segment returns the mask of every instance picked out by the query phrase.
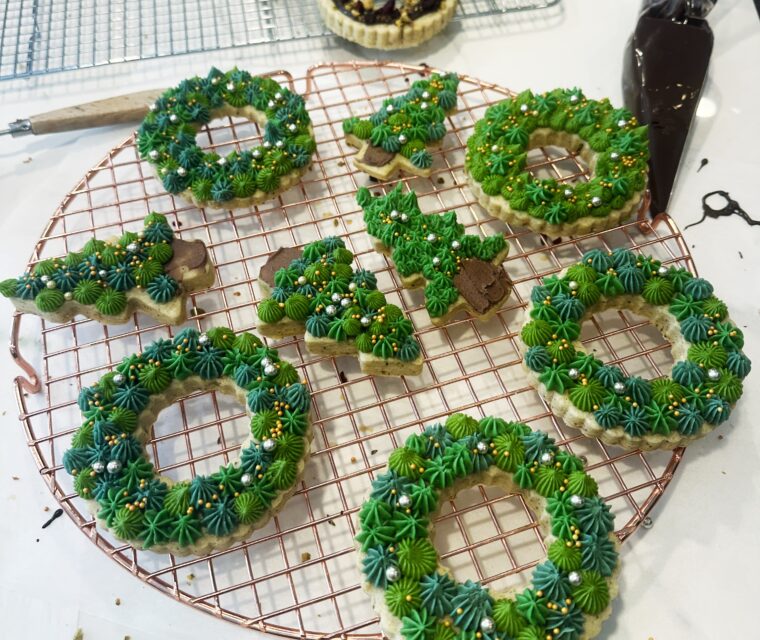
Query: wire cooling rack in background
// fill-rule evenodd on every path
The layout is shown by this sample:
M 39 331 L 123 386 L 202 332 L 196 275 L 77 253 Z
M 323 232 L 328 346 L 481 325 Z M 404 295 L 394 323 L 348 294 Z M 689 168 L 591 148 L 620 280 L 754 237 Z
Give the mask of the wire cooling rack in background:
M 4 0 L 0 5 L 0 80 L 97 66 L 111 63 L 217 50 L 264 43 L 290 41 L 330 35 L 320 17 L 316 0 Z M 459 0 L 455 20 L 550 7 L 560 0 Z
M 196 316 L 186 324 L 205 329 L 221 323 L 238 331 L 254 329 L 258 269 L 277 246 L 301 245 L 329 234 L 342 236 L 362 267 L 376 271 L 380 288 L 411 317 L 426 360 L 421 376 L 392 379 L 365 376 L 352 357 L 331 358 L 309 355 L 299 337 L 275 342 L 282 357 L 294 362 L 312 390 L 314 441 L 303 481 L 277 517 L 243 543 L 204 558 L 176 558 L 133 549 L 98 530 L 60 462 L 81 419 L 76 403 L 79 388 L 93 383 L 124 356 L 176 331 L 139 314 L 124 326 L 107 326 L 85 319 L 56 325 L 30 315 L 15 315 L 11 350 L 27 376 L 16 379 L 16 391 L 29 444 L 43 477 L 67 513 L 94 544 L 137 577 L 181 601 L 238 624 L 285 636 L 315 638 L 380 637 L 378 622 L 361 588 L 353 543 L 356 513 L 391 451 L 409 435 L 455 411 L 520 420 L 552 434 L 565 448 L 583 457 L 615 514 L 621 541 L 634 532 L 666 488 L 683 452 L 627 452 L 584 437 L 556 420 L 522 374 L 517 336 L 530 291 L 541 279 L 574 262 L 591 247 L 629 246 L 693 271 L 693 264 L 678 230 L 666 216 L 653 225 L 640 219 L 603 234 L 548 245 L 539 235 L 487 217 L 465 185 L 462 169 L 465 141 L 487 106 L 511 94 L 507 90 L 464 76 L 460 84 L 460 110 L 450 117 L 442 148 L 436 152 L 431 179 L 405 178 L 425 213 L 454 209 L 471 234 L 505 233 L 512 250 L 504 263 L 516 287 L 506 306 L 490 322 L 480 323 L 463 314 L 444 327 L 433 327 L 424 308 L 423 292 L 404 290 L 388 260 L 372 250 L 355 197 L 358 186 L 369 185 L 377 193 L 387 188 L 352 170 L 353 150 L 342 141 L 341 121 L 349 115 L 366 116 L 375 110 L 386 95 L 406 92 L 410 83 L 429 71 L 426 67 L 354 63 L 319 65 L 298 81 L 281 71 L 272 75 L 305 95 L 319 145 L 313 167 L 300 184 L 269 203 L 248 209 L 214 212 L 199 209 L 166 193 L 148 165 L 139 160 L 132 137 L 115 148 L 81 180 L 54 214 L 33 255 L 32 262 L 80 248 L 94 231 L 102 239 L 140 228 L 142 219 L 151 209 L 165 213 L 180 237 L 205 241 L 217 266 L 217 285 L 191 298 Z M 469 578 L 500 589 L 521 584 L 546 554 L 534 517 L 520 497 L 485 486 L 464 491 L 445 505 L 436 521 L 435 541 L 443 561 L 460 581 Z M 158 471 L 179 481 L 234 460 L 249 427 L 241 406 L 217 393 L 195 393 L 161 413 L 147 450 Z M 665 376 L 672 362 L 669 345 L 652 325 L 628 312 L 606 311 L 585 323 L 581 341 L 601 359 L 620 365 L 630 375 Z M 197 137 L 203 145 L 223 153 L 252 144 L 260 138 L 257 125 L 238 119 L 212 121 Z M 531 152 L 531 172 L 570 181 L 586 179 L 586 168 L 576 155 L 552 147 Z

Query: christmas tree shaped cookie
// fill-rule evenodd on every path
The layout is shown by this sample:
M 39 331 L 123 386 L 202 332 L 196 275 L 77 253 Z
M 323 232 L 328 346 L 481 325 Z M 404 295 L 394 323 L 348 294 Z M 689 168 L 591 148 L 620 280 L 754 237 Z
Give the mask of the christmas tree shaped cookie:
M 391 376 L 420 374 L 423 362 L 418 342 L 413 338 L 413 325 L 399 307 L 387 303 L 384 295 L 378 290 L 375 274 L 362 269 L 354 270 L 351 266 L 354 257 L 339 237 L 329 237 L 306 245 L 303 249 L 283 248 L 274 253 L 260 271 L 259 282 L 265 298 L 258 306 L 260 334 L 274 338 L 303 334 L 309 352 L 328 355 L 357 355 L 362 371 L 369 374 Z
M 415 175 L 426 177 L 430 176 L 433 159 L 430 150 L 439 146 L 446 133 L 445 115 L 456 110 L 459 78 L 454 74 L 433 74 L 430 78 L 416 81 L 405 95 L 385 99 L 381 108 L 367 119 L 349 118 L 342 123 L 347 143 L 359 149 L 354 159 L 355 166 L 360 170 L 380 180 L 386 180 L 399 170 Z
M 180 325 L 186 319 L 186 299 L 189 293 L 209 288 L 215 280 L 215 268 L 204 243 L 199 240 L 187 241 L 176 238 L 164 215 L 152 213 L 145 218 L 144 227 L 139 233 L 127 232 L 114 241 L 89 240 L 79 252 L 73 252 L 61 258 L 42 260 L 21 276 L 0 282 L 0 294 L 8 298 L 19 311 L 35 314 L 54 322 L 68 322 L 78 314 L 106 324 L 123 324 L 135 311 L 141 311 L 161 322 Z
M 373 197 L 367 188 L 358 190 L 357 201 L 364 210 L 364 218 L 368 233 L 372 236 L 376 250 L 391 257 L 405 287 L 414 288 L 425 285 L 426 308 L 434 324 L 441 325 L 459 309 L 465 309 L 472 315 L 482 320 L 490 318 L 500 307 L 511 291 L 511 283 L 501 263 L 510 250 L 502 235 L 493 235 L 484 239 L 464 233 L 464 226 L 457 221 L 456 213 L 452 211 L 439 215 L 421 213 L 415 192 L 402 193 L 401 184 L 385 196 Z

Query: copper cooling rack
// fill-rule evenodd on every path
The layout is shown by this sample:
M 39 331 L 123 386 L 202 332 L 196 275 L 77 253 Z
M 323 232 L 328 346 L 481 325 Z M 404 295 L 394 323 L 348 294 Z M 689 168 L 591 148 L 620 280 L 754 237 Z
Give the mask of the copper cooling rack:
M 95 545 L 144 582 L 201 610 L 245 626 L 288 637 L 380 637 L 379 625 L 360 587 L 353 544 L 356 513 L 391 450 L 409 434 L 455 411 L 517 419 L 549 432 L 569 450 L 583 457 L 616 515 L 620 540 L 625 540 L 639 527 L 672 478 L 683 452 L 625 452 L 584 437 L 556 420 L 522 375 L 516 334 L 532 287 L 593 247 L 629 246 L 695 271 L 686 246 L 671 219 L 637 220 L 603 234 L 550 244 L 535 234 L 492 219 L 474 202 L 461 173 L 465 141 L 487 106 L 512 94 L 497 86 L 464 76 L 460 85 L 460 110 L 453 115 L 431 179 L 404 179 L 418 194 L 423 212 L 455 209 L 470 233 L 505 233 L 512 248 L 505 264 L 515 284 L 514 294 L 498 316 L 483 325 L 463 315 L 443 328 L 433 326 L 424 310 L 422 292 L 404 290 L 386 259 L 372 251 L 354 195 L 358 186 L 387 189 L 352 169 L 353 150 L 342 141 L 341 122 L 346 116 L 371 114 L 385 95 L 400 93 L 430 69 L 392 64 L 319 64 L 297 81 L 284 71 L 271 74 L 305 95 L 319 145 L 314 165 L 301 184 L 270 203 L 246 210 L 210 212 L 168 195 L 136 153 L 133 137 L 118 145 L 80 181 L 55 212 L 32 255 L 31 262 L 80 248 L 93 232 L 103 239 L 137 227 L 151 209 L 165 213 L 182 239 L 200 238 L 209 246 L 218 267 L 216 286 L 192 298 L 194 318 L 188 323 L 201 328 L 224 324 L 238 331 L 255 329 L 256 274 L 270 252 L 279 246 L 300 245 L 330 233 L 342 236 L 362 267 L 378 272 L 379 287 L 413 319 L 426 362 L 421 376 L 382 380 L 362 374 L 354 358 L 315 357 L 307 353 L 300 337 L 276 342 L 282 356 L 296 363 L 312 388 L 315 435 L 312 457 L 300 488 L 268 526 L 232 549 L 206 557 L 181 559 L 133 549 L 98 531 L 60 463 L 81 418 L 75 403 L 78 389 L 95 381 L 128 353 L 177 331 L 137 314 L 127 326 L 107 327 L 85 319 L 55 325 L 29 315 L 15 315 L 11 351 L 25 373 L 14 382 L 29 445 L 45 481 L 70 517 Z M 444 562 L 460 581 L 469 578 L 500 588 L 524 582 L 545 552 L 533 517 L 521 498 L 485 486 L 464 491 L 444 507 L 437 521 L 435 540 Z M 233 458 L 247 431 L 245 414 L 229 397 L 196 392 L 160 415 L 148 450 L 159 472 L 178 479 L 208 472 Z M 669 345 L 648 321 L 621 311 L 606 311 L 585 323 L 581 339 L 598 357 L 622 366 L 629 375 L 665 375 L 672 362 Z M 260 136 L 257 126 L 234 118 L 214 122 L 199 134 L 200 143 L 223 152 L 250 144 Z M 586 179 L 586 167 L 574 153 L 547 147 L 531 152 L 531 172 L 570 181 Z

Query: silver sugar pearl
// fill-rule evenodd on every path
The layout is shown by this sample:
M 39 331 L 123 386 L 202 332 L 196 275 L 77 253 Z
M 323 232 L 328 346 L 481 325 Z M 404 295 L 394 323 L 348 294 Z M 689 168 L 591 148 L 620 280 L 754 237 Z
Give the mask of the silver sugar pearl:
M 200 345 L 204 345 L 208 343 L 209 342 L 209 338 L 207 334 L 205 333 L 201 333 L 198 338 L 198 342 Z
M 371 320 L 369 317 L 363 316 L 360 320 L 361 325 L 367 327 L 365 326 L 369 326 L 371 324 Z
M 264 375 L 268 376 L 272 376 L 276 374 L 277 373 L 277 369 L 275 365 L 273 364 L 269 364 L 263 368 L 263 371 Z
M 420 108 L 423 110 L 425 110 L 428 108 L 428 104 L 427 102 L 423 102 L 420 104 Z
M 228 82 L 230 83 L 227 83 L 226 87 L 228 91 L 233 91 L 235 87 L 234 83 L 232 82 Z
M 139 247 L 137 243 L 133 242 L 127 245 L 126 248 L 128 252 L 133 253 L 137 251 L 138 251 Z
M 581 574 L 577 571 L 573 571 L 568 574 L 568 580 L 572 586 L 577 586 L 581 584 L 582 580 Z
M 529 109 L 528 105 L 527 104 L 524 104 L 520 105 L 520 110 L 522 113 L 526 113 Z
M 298 277 L 297 281 L 299 285 L 303 285 L 307 283 L 307 280 L 305 276 L 302 275 Z
M 186 170 L 181 166 L 177 168 L 177 174 L 180 176 L 185 176 L 186 174 Z
M 272 364 L 272 360 L 270 358 L 266 357 L 265 357 L 261 359 L 260 363 L 263 368 Z
M 617 152 L 611 152 L 610 154 L 610 158 L 614 160 L 618 159 L 619 157 L 619 153 Z
M 219 79 L 218 77 L 214 77 L 211 81 L 212 85 L 216 85 L 219 83 Z
M 351 305 L 351 299 L 349 298 L 343 298 L 341 301 L 341 306 L 344 308 L 346 308 Z
M 408 139 L 407 138 L 404 134 L 400 134 L 398 137 L 399 142 L 400 144 L 404 144 L 406 143 Z
M 618 381 L 613 384 L 613 389 L 616 394 L 621 395 L 626 392 L 626 388 L 625 383 Z
M 435 242 L 437 239 L 437 235 L 434 233 L 429 233 L 426 238 L 428 242 Z
M 391 104 L 389 104 L 388 106 L 387 104 L 386 110 L 389 114 L 390 113 L 394 111 L 394 106 Z
M 122 468 L 122 463 L 118 460 L 112 460 L 108 462 L 106 468 L 109 474 L 115 474 L 119 472 Z
M 178 118 L 178 117 L 176 114 L 172 114 L 169 116 L 169 120 L 174 123 L 175 122 L 177 122 Z
M 357 287 L 357 285 L 355 282 L 351 282 L 349 285 L 349 291 L 352 292 L 356 291 Z
M 575 494 L 570 497 L 570 502 L 571 506 L 577 508 L 583 505 L 584 501 L 583 497 L 579 495 Z
M 658 269 L 658 275 L 663 276 L 667 275 L 667 274 L 669 270 L 666 266 L 660 266 Z
M 267 439 L 262 442 L 262 447 L 264 451 L 269 452 L 273 451 L 275 449 L 276 445 L 276 441 L 270 438 L 271 439 Z
M 282 93 L 280 92 L 276 92 L 274 98 L 277 100 L 281 100 L 282 98 Z
M 271 146 L 271 142 L 267 141 L 264 141 L 262 146 L 266 149 L 270 149 L 272 145 Z
M 410 496 L 406 494 L 403 494 L 398 497 L 398 505 L 402 508 L 408 508 L 411 504 L 411 500 Z
M 254 149 L 252 153 L 252 156 L 257 159 L 261 157 L 261 151 L 258 149 Z
M 568 372 L 569 377 L 574 380 L 576 380 L 580 375 L 580 371 L 576 368 L 570 368 Z
M 440 265 L 441 260 L 440 259 L 438 256 L 434 256 L 432 259 L 432 263 L 435 267 L 436 266 Z
M 50 281 L 50 276 L 48 275 L 43 275 L 40 277 L 40 281 L 45 284 Z
M 279 141 L 276 141 L 275 145 L 277 148 L 281 148 L 284 146 L 284 142 L 281 140 L 277 140 Z
M 244 473 L 241 477 L 241 482 L 244 486 L 248 486 L 252 484 L 253 479 L 251 474 L 247 473 Z
M 222 157 L 217 160 L 217 164 L 222 166 L 226 164 L 226 159 L 223 157 Z
M 423 99 L 428 99 L 430 98 L 430 94 L 429 91 L 425 90 L 427 91 L 423 91 L 422 96 Z
M 148 105 L 148 107 L 150 111 L 154 111 L 157 109 L 157 105 L 154 103 L 152 103 Z
M 480 441 L 476 444 L 476 448 L 479 453 L 484 454 L 488 452 L 488 445 L 485 441 Z
M 454 250 L 459 250 L 461 246 L 461 244 L 459 241 L 455 240 L 451 242 L 451 249 Z
M 390 218 L 395 220 L 396 219 L 399 217 L 399 212 L 395 209 L 391 211 L 389 215 Z
M 157 159 L 159 155 L 158 151 L 154 149 L 153 149 L 149 151 L 149 154 L 148 154 L 151 159 Z
M 497 144 L 493 144 L 491 148 L 491 151 L 495 153 L 496 152 L 498 152 L 499 148 Z
M 578 282 L 572 280 L 568 282 L 568 288 L 572 291 L 574 291 L 578 289 Z
M 102 473 L 105 469 L 105 464 L 101 461 L 95 461 L 91 465 L 94 472 L 98 474 Z
M 573 190 L 569 188 L 566 188 L 563 193 L 567 197 L 569 197 L 573 195 Z
M 333 316 L 337 313 L 337 308 L 333 305 L 328 305 L 325 309 L 326 314 L 329 316 Z
M 54 280 L 49 280 L 46 284 L 45 286 L 49 289 L 55 289 L 57 286 Z
M 570 96 L 569 99 L 571 103 L 577 103 L 579 100 L 579 96 L 576 94 L 574 94 Z
M 341 298 L 341 294 L 337 293 L 333 293 L 331 297 L 331 300 L 336 303 L 340 302 Z
M 549 451 L 545 452 L 540 456 L 540 460 L 542 464 L 549 464 L 551 463 L 553 459 L 553 454 Z
M 628 124 L 627 120 L 623 119 L 620 119 L 617 123 L 618 127 L 623 128 Z
M 707 374 L 708 378 L 712 381 L 717 381 L 721 376 L 721 374 L 719 370 L 715 368 L 709 368 Z
M 104 269 L 102 269 L 98 271 L 98 274 L 100 278 L 106 278 L 108 274 L 106 270 Z
M 488 634 L 492 633 L 495 629 L 495 623 L 493 619 L 489 617 L 484 617 L 481 621 L 479 626 L 482 632 Z
M 125 376 L 120 373 L 116 373 L 113 377 L 112 380 L 115 385 L 121 385 L 125 380 Z
M 289 126 L 288 124 L 288 129 L 290 132 L 294 132 L 297 130 L 297 126 L 293 123 L 292 122 Z
M 386 580 L 391 583 L 397 581 L 400 577 L 400 572 L 398 568 L 394 566 L 390 566 L 386 569 L 385 574 Z
M 69 291 L 63 294 L 66 301 L 69 301 L 73 299 L 73 293 Z
M 409 218 L 409 217 L 406 213 L 402 213 L 401 216 L 401 222 L 405 223 L 408 222 Z
M 597 207 L 601 205 L 602 201 L 600 197 L 598 196 L 593 196 L 591 202 L 592 206 Z
M 275 102 L 273 100 L 269 100 L 268 102 L 268 106 L 269 108 L 273 108 L 275 106 Z

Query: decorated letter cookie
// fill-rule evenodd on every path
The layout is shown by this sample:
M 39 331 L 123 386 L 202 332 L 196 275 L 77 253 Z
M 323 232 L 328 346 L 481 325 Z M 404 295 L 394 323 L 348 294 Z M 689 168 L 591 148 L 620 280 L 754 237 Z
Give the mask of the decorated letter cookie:
M 404 194 L 399 185 L 386 196 L 373 197 L 368 189 L 362 187 L 357 194 L 357 202 L 363 207 L 365 224 L 377 250 L 391 257 L 405 287 L 413 288 L 425 285 L 426 308 L 434 324 L 443 324 L 460 309 L 465 309 L 480 320 L 486 320 L 497 312 L 511 291 L 511 283 L 502 264 L 510 248 L 502 235 L 494 235 L 484 239 L 471 235 L 465 235 L 463 226 L 457 222 L 456 213 L 452 211 L 439 215 L 423 214 L 418 206 L 416 195 L 413 191 Z
M 0 293 L 9 299 L 19 311 L 35 314 L 54 322 L 68 322 L 78 314 L 106 324 L 123 324 L 135 311 L 144 312 L 162 323 L 181 324 L 186 319 L 186 300 L 189 293 L 211 287 L 215 278 L 215 268 L 204 244 L 199 240 L 187 241 L 176 238 L 164 215 L 152 213 L 145 218 L 144 230 L 138 233 L 127 232 L 118 240 L 106 242 L 92 238 L 79 252 L 73 252 L 62 258 L 49 259 L 39 262 L 21 277 L 0 282 Z
M 400 170 L 426 178 L 430 175 L 433 158 L 429 150 L 439 146 L 446 133 L 446 115 L 456 110 L 459 78 L 454 74 L 439 75 L 434 73 L 430 78 L 416 81 L 404 96 L 384 100 L 382 108 L 367 119 L 349 118 L 342 123 L 347 143 L 359 149 L 354 159 L 355 166 L 360 170 L 380 180 L 386 180 Z
M 370 498 L 359 511 L 358 545 L 363 583 L 380 618 L 384 634 L 392 640 L 546 640 L 551 638 L 588 639 L 595 637 L 611 611 L 611 600 L 617 595 L 618 547 L 609 506 L 600 499 L 596 481 L 584 471 L 582 460 L 556 447 L 548 434 L 490 416 L 479 421 L 462 414 L 452 414 L 444 425 L 436 424 L 408 438 L 404 446 L 391 453 L 387 471 L 373 482 Z M 441 562 L 433 541 L 433 521 L 441 505 L 460 491 L 479 484 L 499 486 L 509 493 L 519 493 L 535 515 L 549 556 L 534 569 L 530 586 L 522 591 L 495 592 L 473 581 L 457 582 Z
M 443 29 L 454 15 L 456 8 L 456 0 L 318 0 L 320 12 L 327 26 L 337 35 L 366 47 L 386 50 L 413 47 L 431 38 Z
M 78 404 L 86 420 L 73 436 L 71 448 L 64 453 L 63 466 L 74 478 L 74 488 L 96 514 L 99 525 L 108 528 L 116 537 L 137 547 L 180 555 L 201 555 L 226 548 L 263 526 L 282 506 L 295 489 L 309 453 L 311 430 L 309 418 L 310 393 L 292 365 L 279 359 L 275 350 L 268 349 L 251 333 L 235 334 L 227 328 L 214 328 L 203 334 L 193 329 L 184 329 L 171 340 L 156 340 L 141 353 L 128 357 L 95 385 L 82 389 Z M 212 389 L 239 399 L 251 416 L 251 437 L 242 445 L 238 458 L 209 476 L 196 475 L 190 482 L 175 482 L 157 473 L 145 449 L 159 412 L 193 391 Z
M 473 135 L 468 139 L 465 166 L 469 185 L 483 207 L 492 215 L 513 224 L 525 226 L 551 237 L 578 235 L 605 230 L 618 225 L 638 209 L 646 189 L 649 159 L 647 128 L 640 125 L 628 110 L 612 108 L 608 100 L 595 101 L 586 98 L 579 89 L 557 90 L 537 95 L 527 91 L 488 108 L 483 118 L 476 123 Z M 559 183 L 556 179 L 536 179 L 525 169 L 528 151 L 536 146 L 561 146 L 572 152 L 577 151 L 590 169 L 590 180 L 573 184 Z
M 525 347 L 524 362 L 530 381 L 560 418 L 585 434 L 628 449 L 671 449 L 700 439 L 729 418 L 732 409 L 744 391 L 742 381 L 750 372 L 750 361 L 742 351 L 744 340 L 741 330 L 730 321 L 726 305 L 713 295 L 713 285 L 683 269 L 664 266 L 657 260 L 620 247 L 612 252 L 593 250 L 559 276 L 550 276 L 533 289 L 521 335 Z M 608 364 L 585 352 L 579 341 L 582 323 L 593 313 L 609 308 L 627 308 L 650 319 L 671 343 L 674 360 L 671 376 L 653 380 L 627 375 L 617 366 Z
M 271 78 L 254 77 L 245 71 L 234 69 L 225 74 L 213 67 L 205 78 L 196 77 L 185 80 L 158 98 L 138 130 L 137 145 L 141 157 L 154 166 L 165 189 L 172 194 L 179 194 L 198 205 L 214 208 L 236 208 L 264 202 L 298 183 L 311 164 L 312 155 L 316 148 L 311 123 L 302 97 L 281 86 Z M 232 152 L 225 156 L 203 151 L 196 142 L 196 135 L 201 126 L 221 116 L 240 116 L 256 122 L 263 128 L 263 143 L 255 148 Z
M 361 269 L 354 271 L 351 266 L 353 256 L 339 237 L 328 237 L 305 246 L 303 250 L 282 248 L 272 255 L 259 274 L 259 283 L 266 298 L 259 305 L 260 332 L 265 336 L 277 338 L 304 333 L 306 346 L 312 353 L 332 355 L 357 355 L 362 371 L 376 375 L 415 375 L 420 373 L 423 361 L 419 344 L 413 336 L 413 326 L 399 307 L 387 303 L 385 297 L 376 287 L 376 278 L 373 273 Z

